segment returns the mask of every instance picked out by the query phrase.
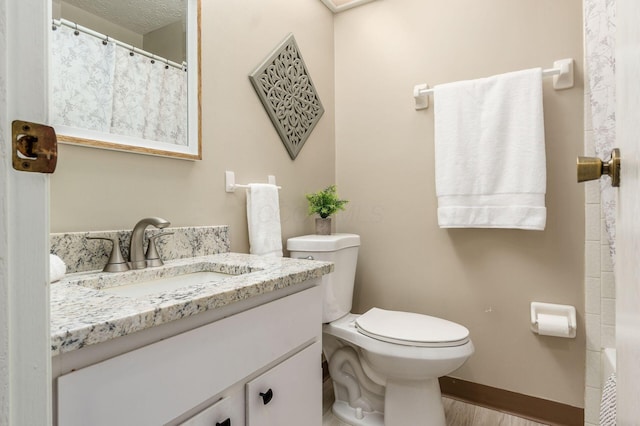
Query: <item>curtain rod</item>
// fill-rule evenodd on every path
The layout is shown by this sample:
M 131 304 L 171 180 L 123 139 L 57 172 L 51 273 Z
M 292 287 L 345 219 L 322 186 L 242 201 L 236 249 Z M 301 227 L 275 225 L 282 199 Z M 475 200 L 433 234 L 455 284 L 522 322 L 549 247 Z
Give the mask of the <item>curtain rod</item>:
M 63 18 L 59 20 L 53 19 L 53 25 L 52 29 L 55 31 L 57 27 L 64 26 L 89 35 L 102 40 L 104 43 L 111 42 L 130 51 L 175 68 L 186 71 L 187 67 L 186 61 L 181 64 L 140 49 L 132 45 L 122 42 L 107 35 L 102 34 L 93 30 Z

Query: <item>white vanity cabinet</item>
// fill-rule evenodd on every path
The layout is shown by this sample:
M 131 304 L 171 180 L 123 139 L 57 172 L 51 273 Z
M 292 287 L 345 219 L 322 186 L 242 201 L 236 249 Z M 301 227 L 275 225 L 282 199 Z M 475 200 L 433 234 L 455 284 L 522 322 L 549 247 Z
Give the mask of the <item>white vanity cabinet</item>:
M 170 425 L 271 426 L 321 426 L 321 386 L 321 289 L 316 286 L 140 348 L 61 376 L 57 378 L 57 426 L 144 425 Z

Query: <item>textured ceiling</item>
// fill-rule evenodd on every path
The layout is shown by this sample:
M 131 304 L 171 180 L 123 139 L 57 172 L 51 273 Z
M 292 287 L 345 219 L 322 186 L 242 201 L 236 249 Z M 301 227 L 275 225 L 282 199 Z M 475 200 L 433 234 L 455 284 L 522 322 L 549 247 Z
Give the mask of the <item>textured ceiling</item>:
M 66 3 L 76 6 L 86 11 L 99 16 L 109 21 L 117 24 L 139 34 L 144 34 L 174 22 L 185 19 L 186 11 L 186 0 L 65 0 Z

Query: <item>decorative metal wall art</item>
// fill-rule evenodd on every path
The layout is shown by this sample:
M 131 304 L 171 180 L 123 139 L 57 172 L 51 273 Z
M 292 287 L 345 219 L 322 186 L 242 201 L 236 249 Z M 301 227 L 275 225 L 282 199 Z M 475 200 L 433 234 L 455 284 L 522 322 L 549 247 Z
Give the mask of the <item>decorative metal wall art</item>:
M 289 34 L 285 39 L 249 77 L 251 82 L 290 156 L 294 160 L 324 112 L 323 107 L 298 48 L 293 34 Z

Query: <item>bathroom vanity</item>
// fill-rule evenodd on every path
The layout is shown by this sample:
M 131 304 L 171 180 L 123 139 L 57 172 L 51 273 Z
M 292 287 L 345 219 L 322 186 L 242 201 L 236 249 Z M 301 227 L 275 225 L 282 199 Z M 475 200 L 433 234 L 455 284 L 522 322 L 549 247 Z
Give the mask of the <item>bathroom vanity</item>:
M 279 425 L 321 425 L 321 277 L 332 270 L 331 263 L 282 258 L 265 258 L 244 254 L 220 253 L 171 261 L 160 267 L 120 273 L 86 272 L 71 274 L 51 286 L 52 360 L 54 383 L 54 423 L 61 426 L 86 425 Z M 131 293 L 125 288 L 142 285 L 153 289 Z M 184 278 L 187 286 L 174 285 Z

